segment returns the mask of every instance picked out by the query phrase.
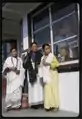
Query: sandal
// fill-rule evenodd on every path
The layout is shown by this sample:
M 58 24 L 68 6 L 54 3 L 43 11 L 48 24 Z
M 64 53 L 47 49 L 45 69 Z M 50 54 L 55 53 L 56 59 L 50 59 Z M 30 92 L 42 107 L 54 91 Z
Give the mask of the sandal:
M 45 109 L 47 112 L 52 110 L 50 109 L 46 109 L 45 107 Z
M 13 108 L 9 107 L 5 110 L 8 111 L 13 110 L 11 109 Z

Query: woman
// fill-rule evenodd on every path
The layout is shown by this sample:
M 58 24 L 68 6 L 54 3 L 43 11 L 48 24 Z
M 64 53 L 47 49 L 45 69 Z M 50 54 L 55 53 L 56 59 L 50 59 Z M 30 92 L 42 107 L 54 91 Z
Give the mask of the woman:
M 58 74 L 57 67 L 59 67 L 59 63 L 54 55 L 51 53 L 50 46 L 49 44 L 45 44 L 42 46 L 44 54 L 41 60 L 42 74 L 44 86 L 44 109 L 45 107 L 46 111 L 53 110 L 57 111 L 59 108 L 59 99 L 58 92 L 59 94 L 58 87 Z
M 69 55 L 69 48 L 67 47 L 61 47 L 60 52 L 60 57 L 61 55 L 60 61 L 63 62 L 71 60 L 71 59 Z
M 24 70 L 22 64 L 22 59 L 17 56 L 17 50 L 14 48 L 12 48 L 11 51 L 11 56 L 8 57 L 5 62 L 3 68 L 3 72 L 5 75 L 7 80 L 6 93 L 6 97 L 5 99 L 7 112 L 8 111 L 12 109 L 19 109 L 21 106 L 22 89 L 24 78 Z
M 28 54 L 27 56 L 27 60 L 23 63 L 23 67 L 26 69 L 27 69 L 28 76 L 27 74 L 28 82 L 28 98 L 29 106 L 30 106 L 35 109 L 42 108 L 43 106 L 43 87 L 40 81 L 40 76 L 39 71 L 40 73 L 39 69 L 40 71 L 40 64 L 42 55 L 37 49 L 37 44 L 38 43 L 35 42 L 31 43 L 31 50 Z

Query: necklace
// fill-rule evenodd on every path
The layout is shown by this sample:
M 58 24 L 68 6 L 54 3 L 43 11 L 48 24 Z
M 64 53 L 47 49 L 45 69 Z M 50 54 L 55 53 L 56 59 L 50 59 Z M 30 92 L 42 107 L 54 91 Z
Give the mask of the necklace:
M 14 65 L 13 58 L 11 56 L 11 61 L 13 65 L 14 68 L 15 66 Z M 18 63 L 18 59 L 17 57 L 16 67 L 17 69 Z

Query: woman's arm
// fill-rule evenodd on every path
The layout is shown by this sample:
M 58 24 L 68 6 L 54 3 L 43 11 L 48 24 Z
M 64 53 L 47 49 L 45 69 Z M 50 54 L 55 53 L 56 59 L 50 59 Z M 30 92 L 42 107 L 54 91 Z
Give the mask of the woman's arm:
M 50 62 L 50 67 L 52 70 L 58 67 L 59 67 L 59 63 L 56 57 L 54 56 L 53 55 L 53 59 L 51 63 Z
M 27 54 L 24 58 L 23 63 L 23 68 L 26 69 L 27 69 Z

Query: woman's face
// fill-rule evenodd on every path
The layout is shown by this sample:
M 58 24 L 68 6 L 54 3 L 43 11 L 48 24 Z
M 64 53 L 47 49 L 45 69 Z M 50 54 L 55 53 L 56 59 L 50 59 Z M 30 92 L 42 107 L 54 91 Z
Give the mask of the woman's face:
M 13 49 L 11 52 L 12 56 L 15 57 L 17 56 L 17 52 L 16 49 Z
M 34 44 L 31 46 L 31 50 L 34 52 L 38 51 L 37 50 L 37 46 L 38 45 Z
M 66 49 L 62 48 L 60 52 L 61 56 L 66 56 L 67 54 L 67 53 Z
M 50 46 L 45 46 L 44 50 L 44 54 L 47 55 L 51 52 Z

